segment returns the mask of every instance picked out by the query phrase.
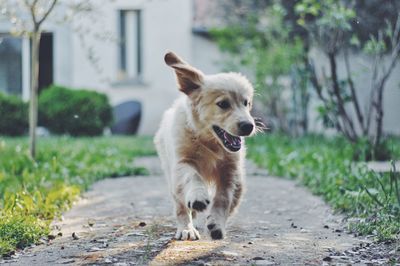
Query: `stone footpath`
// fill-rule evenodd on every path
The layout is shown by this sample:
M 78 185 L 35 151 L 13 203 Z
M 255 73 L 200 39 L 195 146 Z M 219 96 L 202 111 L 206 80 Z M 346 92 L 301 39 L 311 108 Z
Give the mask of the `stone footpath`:
M 362 255 L 372 243 L 355 237 L 345 232 L 341 216 L 335 215 L 322 199 L 311 194 L 308 190 L 292 181 L 268 176 L 266 172 L 249 163 L 247 169 L 247 191 L 237 214 L 231 220 L 228 227 L 228 237 L 221 241 L 211 241 L 207 236 L 204 229 L 200 231 L 203 238 L 199 241 L 178 241 L 172 240 L 175 230 L 171 200 L 168 194 L 166 182 L 162 176 L 158 159 L 154 157 L 137 159 L 136 164 L 146 167 L 150 170 L 151 176 L 126 177 L 102 180 L 94 185 L 71 210 L 63 215 L 63 220 L 54 223 L 56 238 L 45 243 L 28 249 L 8 260 L 2 261 L 6 265 L 53 265 L 64 264 L 69 265 L 180 265 L 279 265 L 306 264 L 313 265 L 347 263 L 354 264 L 383 263 L 385 258 Z

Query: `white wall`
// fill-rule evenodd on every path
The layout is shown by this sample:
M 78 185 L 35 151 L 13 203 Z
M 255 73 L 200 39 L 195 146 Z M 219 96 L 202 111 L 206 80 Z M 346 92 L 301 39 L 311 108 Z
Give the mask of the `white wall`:
M 156 0 L 152 1 L 136 0 L 117 0 L 113 2 L 106 2 L 101 8 L 99 12 L 100 19 L 94 23 L 88 19 L 82 18 L 81 23 L 92 23 L 91 33 L 85 36 L 85 44 L 86 48 L 82 47 L 81 39 L 73 29 L 78 23 L 73 26 L 58 30 L 55 34 L 55 83 L 67 86 L 92 89 L 106 93 L 109 97 L 112 104 L 117 104 L 129 100 L 137 100 L 142 102 L 143 108 L 141 124 L 139 130 L 139 134 L 153 134 L 157 129 L 163 111 L 169 107 L 178 94 L 173 71 L 165 65 L 163 58 L 166 51 L 171 49 L 189 61 L 191 60 L 191 28 L 192 10 L 191 1 L 183 0 Z M 142 18 L 143 70 L 144 84 L 138 85 L 116 85 L 118 68 L 118 43 L 114 41 L 104 41 L 91 35 L 95 33 L 111 32 L 116 37 L 118 33 L 118 13 L 119 9 L 142 9 Z M 88 58 L 88 47 L 91 47 L 98 58 L 97 66 L 103 70 L 99 73 Z
M 191 49 L 192 55 L 192 60 L 190 63 L 197 68 L 201 70 L 206 74 L 215 74 L 221 71 L 223 67 L 223 57 L 216 44 L 211 40 L 207 38 L 194 34 L 192 36 L 192 45 Z

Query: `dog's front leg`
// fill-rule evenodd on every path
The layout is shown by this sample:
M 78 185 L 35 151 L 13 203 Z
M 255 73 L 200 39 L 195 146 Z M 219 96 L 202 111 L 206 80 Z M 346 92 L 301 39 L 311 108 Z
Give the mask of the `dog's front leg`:
M 225 233 L 226 223 L 228 218 L 232 213 L 239 203 L 242 193 L 243 188 L 243 184 L 242 180 L 239 175 L 232 178 L 221 178 L 221 182 L 217 183 L 216 192 L 211 209 L 210 213 L 207 218 L 207 227 L 209 231 L 210 235 L 212 239 L 221 239 L 225 237 L 226 231 Z
M 175 174 L 175 189 L 174 194 L 177 222 L 177 232 L 175 238 L 181 240 L 196 240 L 200 238 L 198 231 L 194 228 L 192 219 L 196 211 L 200 212 L 205 210 L 210 202 L 207 189 L 201 177 L 193 167 L 187 164 L 179 164 L 176 169 Z

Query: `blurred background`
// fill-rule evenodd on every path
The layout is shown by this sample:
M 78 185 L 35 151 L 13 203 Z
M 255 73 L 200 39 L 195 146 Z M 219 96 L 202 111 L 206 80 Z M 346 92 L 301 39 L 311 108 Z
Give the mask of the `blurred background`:
M 81 1 L 58 1 L 41 27 L 38 86 L 40 95 L 52 85 L 73 89 L 79 88 L 104 93 L 113 107 L 126 103 L 114 110 L 114 122 L 122 120 L 126 114 L 133 116 L 140 111 L 140 121 L 128 132 L 150 135 L 155 133 L 163 112 L 178 95 L 172 71 L 164 65 L 163 56 L 167 50 L 175 51 L 193 65 L 208 74 L 224 71 L 241 71 L 247 74 L 255 86 L 258 94 L 255 113 L 264 119 L 270 129 L 296 135 L 308 132 L 331 132 L 342 131 L 351 138 L 376 134 L 374 128 L 378 122 L 373 111 L 383 112 L 382 127 L 385 134 L 400 134 L 399 106 L 400 96 L 400 65 L 392 63 L 399 37 L 395 30 L 399 7 L 399 1 L 329 1 L 322 3 L 310 0 L 293 1 L 253 0 L 218 1 L 204 0 L 145 0 Z M 20 1 L 2 0 L 0 28 L 0 91 L 27 101 L 30 95 L 31 51 L 29 13 L 22 13 L 26 7 Z M 380 109 L 374 95 L 379 96 L 379 84 L 383 82 L 384 90 L 381 97 L 384 101 Z M 39 1 L 38 11 L 46 9 L 51 1 Z M 46 119 L 39 116 L 39 124 Z

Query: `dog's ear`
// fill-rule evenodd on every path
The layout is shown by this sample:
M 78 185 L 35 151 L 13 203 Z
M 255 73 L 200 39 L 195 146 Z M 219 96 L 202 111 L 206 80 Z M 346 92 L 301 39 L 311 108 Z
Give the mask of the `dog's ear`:
M 168 52 L 164 58 L 166 64 L 174 69 L 176 74 L 180 90 L 186 94 L 189 95 L 197 89 L 199 89 L 203 83 L 203 79 L 204 75 L 201 71 L 191 66 L 176 55 L 172 52 Z

